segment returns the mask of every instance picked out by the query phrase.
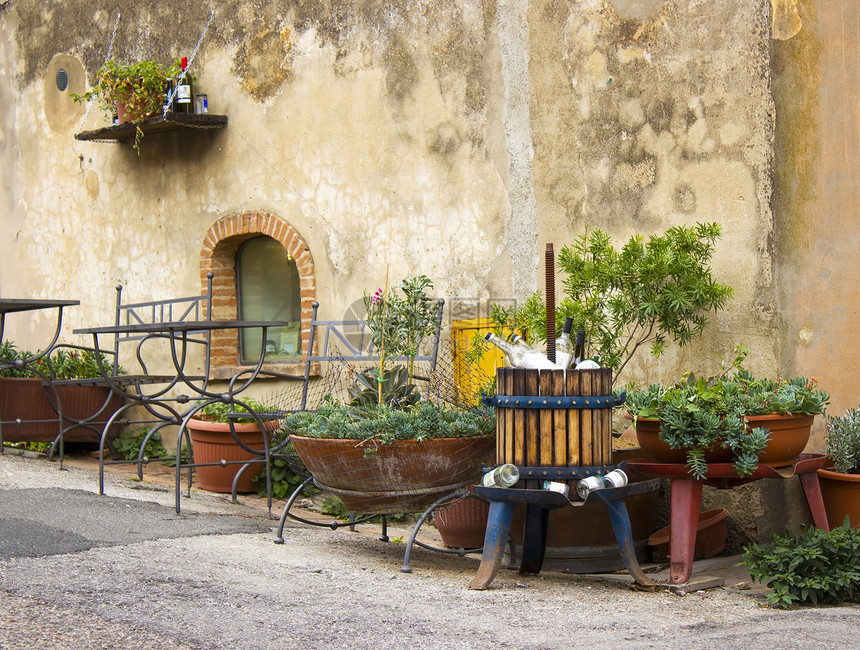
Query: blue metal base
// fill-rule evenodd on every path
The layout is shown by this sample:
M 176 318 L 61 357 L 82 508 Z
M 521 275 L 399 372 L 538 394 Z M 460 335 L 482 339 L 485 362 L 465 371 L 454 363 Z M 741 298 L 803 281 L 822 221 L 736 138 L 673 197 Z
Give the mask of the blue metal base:
M 636 556 L 630 520 L 624 499 L 630 495 L 643 493 L 650 489 L 648 481 L 617 488 L 609 488 L 591 492 L 585 501 L 571 501 L 561 493 L 544 490 L 512 489 L 476 486 L 475 493 L 491 502 L 481 564 L 468 588 L 473 589 L 486 589 L 491 583 L 501 566 L 505 545 L 509 536 L 516 504 L 525 505 L 525 524 L 520 573 L 539 573 L 544 559 L 549 509 L 568 507 L 581 507 L 590 500 L 598 500 L 607 507 L 622 559 L 628 571 L 639 585 L 654 585 L 653 581 L 644 574 L 639 565 Z

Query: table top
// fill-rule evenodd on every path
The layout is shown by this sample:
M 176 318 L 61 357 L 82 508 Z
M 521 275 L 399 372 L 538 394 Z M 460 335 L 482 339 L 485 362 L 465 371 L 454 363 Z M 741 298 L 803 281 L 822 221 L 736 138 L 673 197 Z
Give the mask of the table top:
M 707 482 L 713 480 L 743 482 L 764 478 L 787 478 L 792 476 L 815 471 L 823 466 L 827 458 L 825 454 L 802 454 L 795 459 L 794 464 L 784 467 L 773 467 L 763 464 L 759 464 L 751 475 L 741 478 L 735 472 L 733 463 L 709 463 L 703 482 Z M 660 463 L 645 459 L 632 459 L 625 462 L 626 466 L 651 476 L 666 478 L 689 480 L 694 480 L 690 474 L 688 466 L 683 463 Z
M 80 301 L 74 300 L 29 299 L 28 299 L 0 299 L 0 314 L 19 312 L 79 305 Z
M 188 321 L 119 325 L 77 329 L 72 332 L 76 334 L 122 334 L 139 333 L 143 334 L 150 333 L 154 334 L 168 332 L 186 332 L 225 329 L 268 328 L 282 327 L 286 325 L 286 321 L 253 321 L 231 320 L 208 320 L 204 321 Z

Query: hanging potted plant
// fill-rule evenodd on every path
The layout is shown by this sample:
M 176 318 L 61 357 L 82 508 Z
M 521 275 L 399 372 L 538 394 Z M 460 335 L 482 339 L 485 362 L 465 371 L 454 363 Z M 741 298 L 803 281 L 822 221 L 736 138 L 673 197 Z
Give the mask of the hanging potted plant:
M 860 410 L 854 408 L 846 411 L 844 416 L 827 417 L 827 443 L 826 452 L 833 466 L 818 470 L 819 480 L 829 523 L 832 529 L 843 524 L 846 515 L 849 519 L 851 527 L 860 528 Z
M 131 64 L 118 63 L 114 61 L 108 61 L 98 70 L 94 87 L 82 95 L 72 94 L 73 99 L 77 102 L 96 100 L 109 119 L 116 115 L 118 124 L 132 123 L 137 125 L 133 148 L 139 152 L 140 141 L 144 134 L 139 124 L 164 108 L 167 97 L 168 83 L 178 75 L 180 71 L 176 62 L 166 67 L 154 61 L 147 60 Z

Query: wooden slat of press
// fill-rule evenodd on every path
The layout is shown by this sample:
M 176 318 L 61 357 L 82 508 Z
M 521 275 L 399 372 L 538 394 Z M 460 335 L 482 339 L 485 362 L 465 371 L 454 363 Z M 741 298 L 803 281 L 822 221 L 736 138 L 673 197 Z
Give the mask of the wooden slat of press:
M 526 441 L 525 466 L 538 466 L 540 462 L 540 452 L 541 410 L 536 408 L 527 408 L 525 418 L 525 437 Z M 535 407 L 540 392 L 539 371 L 535 369 L 524 370 L 525 378 L 525 395 L 534 397 Z M 530 480 L 526 482 L 526 489 L 540 489 L 539 480 Z
M 513 408 L 514 446 L 514 464 L 518 466 L 524 466 L 526 457 L 526 423 L 525 410 L 521 408 Z M 517 372 L 515 368 L 513 379 L 513 395 L 525 396 L 525 373 L 522 371 Z
M 601 457 L 601 464 L 607 465 L 612 463 L 612 409 L 607 407 L 602 410 L 601 445 L 602 454 Z M 601 371 L 601 395 L 612 396 L 612 372 L 611 368 L 603 368 Z
M 554 466 L 554 449 L 555 445 L 554 434 L 554 415 L 553 411 L 546 409 L 541 409 L 540 424 L 540 441 L 539 466 Z M 542 401 L 552 395 L 554 376 L 562 371 L 551 371 L 545 370 L 540 372 L 540 397 Z
M 513 409 L 505 408 L 503 410 L 506 423 L 506 434 L 504 450 L 503 463 L 515 463 L 515 458 L 514 450 L 516 431 L 514 421 L 514 413 Z M 512 368 L 504 368 L 504 382 L 503 386 L 504 390 L 503 394 L 508 395 L 514 394 L 514 376 Z
M 594 409 L 587 408 L 581 410 L 580 443 L 580 458 L 582 466 L 590 466 L 594 465 L 594 435 L 593 431 L 596 419 Z M 580 394 L 583 396 L 594 396 L 595 370 L 582 370 L 580 380 Z
M 497 431 L 496 440 L 496 451 L 495 464 L 498 465 L 504 463 L 505 455 L 506 429 L 506 411 L 497 407 L 496 410 Z M 505 377 L 505 368 L 496 368 L 496 377 L 497 395 L 504 395 Z
M 553 447 L 552 466 L 559 467 L 563 467 L 567 465 L 568 444 L 567 425 L 567 409 L 555 409 L 551 411 L 552 415 L 553 429 Z M 553 396 L 565 396 L 565 371 L 552 371 L 551 388 L 550 394 Z M 569 489 L 575 489 L 575 482 L 568 480 Z
M 567 443 L 567 459 L 566 466 L 581 466 L 580 439 L 581 415 L 581 410 L 577 409 L 567 409 L 566 413 Z M 580 394 L 580 383 L 581 371 L 568 370 L 566 374 L 565 385 L 565 394 L 568 396 L 576 396 Z

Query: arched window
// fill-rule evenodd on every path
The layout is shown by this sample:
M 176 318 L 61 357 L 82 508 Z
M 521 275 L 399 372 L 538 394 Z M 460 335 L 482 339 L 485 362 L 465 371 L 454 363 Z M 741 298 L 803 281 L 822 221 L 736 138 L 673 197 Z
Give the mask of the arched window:
M 237 251 L 236 258 L 237 290 L 239 318 L 243 320 L 274 320 L 287 322 L 286 326 L 273 330 L 268 330 L 265 349 L 267 362 L 295 361 L 301 358 L 300 334 L 301 330 L 301 311 L 299 277 L 295 261 L 281 243 L 268 236 L 258 236 L 243 243 Z M 261 350 L 261 331 L 257 329 L 240 329 L 240 363 L 255 363 L 259 358 Z
M 263 211 L 246 211 L 221 218 L 210 226 L 203 239 L 200 258 L 201 286 L 207 287 L 207 273 L 214 273 L 212 289 L 212 318 L 220 320 L 247 319 L 284 319 L 290 326 L 266 334 L 278 356 L 267 354 L 266 363 L 275 365 L 279 372 L 296 373 L 307 350 L 313 304 L 316 299 L 316 284 L 313 258 L 303 237 L 284 219 Z M 261 339 L 243 341 L 237 330 L 218 330 L 212 333 L 212 377 L 218 379 L 230 378 L 255 360 L 260 350 Z M 291 351 L 291 343 L 297 336 L 299 341 Z M 239 306 L 240 295 L 243 303 L 242 313 Z M 247 349 L 247 355 L 240 348 Z M 240 251 L 248 243 L 248 248 Z

